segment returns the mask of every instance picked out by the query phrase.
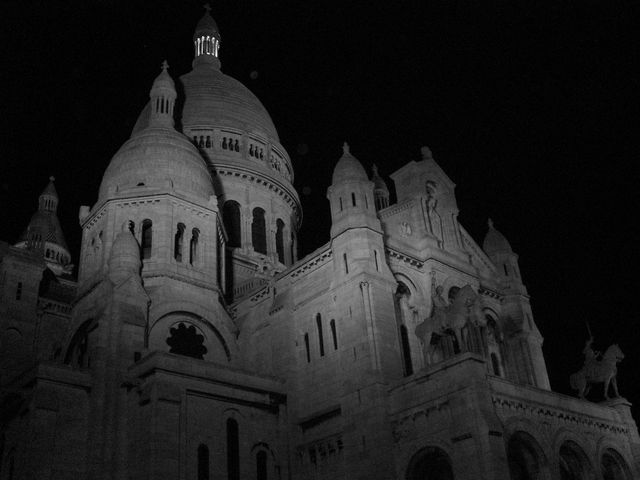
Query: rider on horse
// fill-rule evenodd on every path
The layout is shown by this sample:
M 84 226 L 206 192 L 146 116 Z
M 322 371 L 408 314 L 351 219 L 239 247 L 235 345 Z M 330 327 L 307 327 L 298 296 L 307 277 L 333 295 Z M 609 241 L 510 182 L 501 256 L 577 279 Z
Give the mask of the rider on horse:
M 592 347 L 593 337 L 591 336 L 585 344 L 583 351 L 585 358 L 584 366 L 587 377 L 590 377 L 595 375 L 594 371 L 597 366 L 602 355 L 600 351 L 594 351 Z

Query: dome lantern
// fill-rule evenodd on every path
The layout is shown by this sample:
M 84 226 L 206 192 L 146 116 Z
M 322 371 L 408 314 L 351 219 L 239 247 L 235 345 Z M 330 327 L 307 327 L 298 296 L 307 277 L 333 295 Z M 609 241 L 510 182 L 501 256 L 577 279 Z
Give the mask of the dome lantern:
M 208 3 L 204 5 L 205 13 L 197 25 L 193 36 L 194 52 L 194 60 L 193 65 L 205 63 L 217 69 L 220 69 L 220 62 L 218 57 L 221 37 L 216 23 L 210 14 L 211 8 Z

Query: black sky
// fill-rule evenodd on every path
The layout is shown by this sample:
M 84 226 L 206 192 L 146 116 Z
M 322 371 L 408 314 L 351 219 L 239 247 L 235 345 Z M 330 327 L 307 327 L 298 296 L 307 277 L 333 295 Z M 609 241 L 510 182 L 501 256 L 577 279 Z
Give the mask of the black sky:
M 520 256 L 520 267 L 529 290 L 536 320 L 545 338 L 545 351 L 553 389 L 568 394 L 568 374 L 580 368 L 588 320 L 601 350 L 616 341 L 627 355 L 619 370 L 621 394 L 640 405 L 640 317 L 636 303 L 638 287 L 638 193 L 639 53 L 636 23 L 640 8 L 636 1 L 410 1 L 382 2 L 236 0 L 213 2 L 212 13 L 222 33 L 222 70 L 247 85 L 264 102 L 293 161 L 304 217 L 301 238 L 303 255 L 328 241 L 329 218 L 325 192 L 344 140 L 368 170 L 374 162 L 385 176 L 419 155 L 419 146 L 428 144 L 438 162 L 456 184 L 461 222 L 480 244 L 490 216 Z M 76 262 L 81 238 L 76 214 L 80 205 L 95 203 L 102 174 L 114 153 L 128 137 L 165 57 L 174 77 L 189 71 L 192 58 L 191 35 L 203 11 L 199 1 L 80 1 L 57 2 L 7 1 L 0 7 L 1 119 L 0 239 L 14 242 L 26 225 L 49 175 L 55 175 L 60 198 L 60 218 Z

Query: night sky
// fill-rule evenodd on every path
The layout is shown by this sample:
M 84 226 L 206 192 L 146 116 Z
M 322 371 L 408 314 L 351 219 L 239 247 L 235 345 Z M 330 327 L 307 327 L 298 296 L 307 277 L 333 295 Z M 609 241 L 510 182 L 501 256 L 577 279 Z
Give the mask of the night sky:
M 635 21 L 640 9 L 637 1 L 410 1 L 380 2 L 235 0 L 212 2 L 212 13 L 222 33 L 221 69 L 250 88 L 266 106 L 292 159 L 304 214 L 300 243 L 302 256 L 328 241 L 329 213 L 326 191 L 344 140 L 368 171 L 374 162 L 385 177 L 410 160 L 420 160 L 420 146 L 429 145 L 437 162 L 455 183 L 461 222 L 481 245 L 489 216 L 520 256 L 520 267 L 531 297 L 535 319 L 545 339 L 544 349 L 553 390 L 569 394 L 568 375 L 581 367 L 587 320 L 600 350 L 617 341 L 627 356 L 619 366 L 620 393 L 640 406 L 640 316 L 638 312 L 638 183 L 640 59 Z M 60 199 L 59 214 L 76 264 L 81 234 L 77 214 L 80 205 L 94 205 L 104 169 L 131 131 L 165 57 L 174 78 L 190 70 L 193 53 L 191 37 L 203 10 L 200 1 L 6 1 L 0 6 L 1 112 L 0 240 L 14 242 L 26 226 L 49 175 L 55 175 Z

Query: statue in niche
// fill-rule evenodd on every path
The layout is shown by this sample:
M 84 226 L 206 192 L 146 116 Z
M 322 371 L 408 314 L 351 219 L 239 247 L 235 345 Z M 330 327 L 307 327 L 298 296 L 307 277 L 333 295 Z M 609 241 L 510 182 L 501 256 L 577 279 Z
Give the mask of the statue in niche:
M 411 236 L 412 234 L 412 230 L 411 226 L 409 222 L 403 221 L 400 225 L 400 232 L 401 236 L 406 237 Z
M 427 197 L 426 201 L 427 217 L 427 225 L 429 230 L 429 234 L 433 236 L 437 239 L 439 248 L 442 248 L 443 240 L 443 226 L 441 217 L 437 210 L 437 206 L 438 202 L 437 197 L 437 187 L 435 182 L 429 179 L 426 183 L 426 191 Z
M 603 383 L 605 399 L 610 399 L 608 392 L 612 385 L 615 397 L 619 397 L 616 377 L 617 375 L 617 364 L 624 359 L 624 355 L 618 345 L 614 344 L 608 347 L 604 354 L 592 349 L 593 337 L 590 337 L 587 341 L 583 350 L 585 359 L 583 368 L 570 376 L 570 384 L 572 389 L 577 390 L 580 398 L 584 398 L 590 390 L 593 383 Z
M 457 291 L 448 303 L 444 298 L 442 285 L 436 287 L 435 272 L 431 271 L 432 310 L 430 316 L 416 328 L 416 334 L 420 339 L 424 347 L 425 363 L 431 364 L 464 351 L 473 351 L 480 354 L 483 349 L 486 338 L 486 321 L 482 314 L 482 301 L 469 284 Z

